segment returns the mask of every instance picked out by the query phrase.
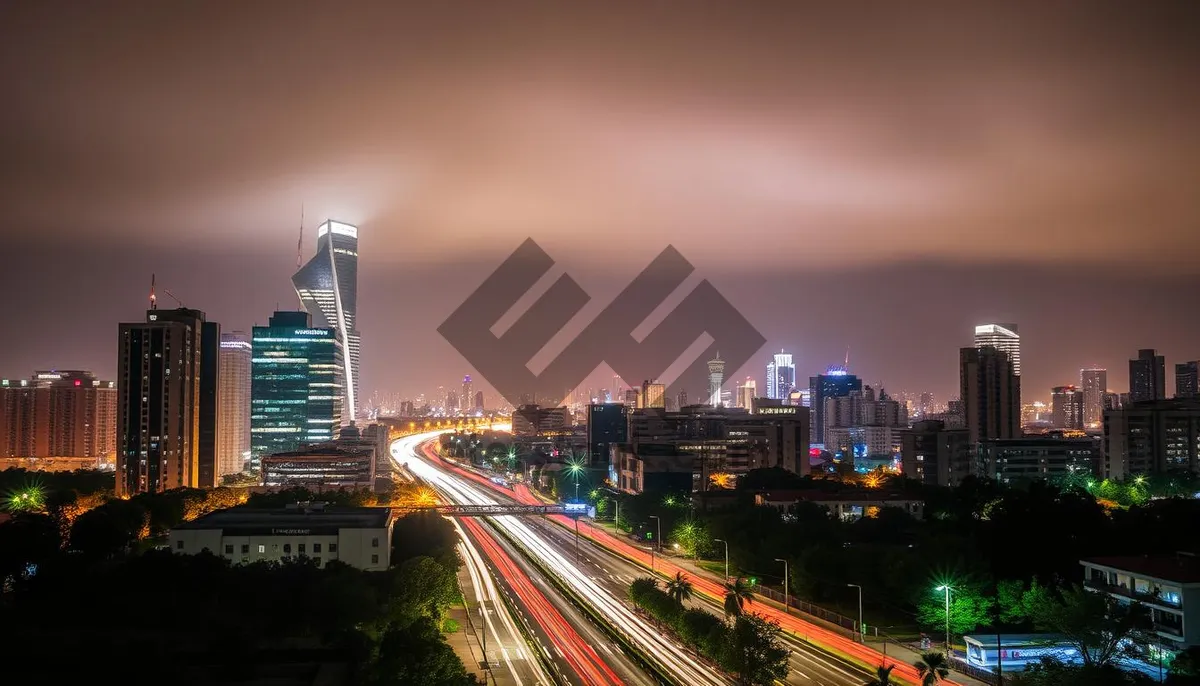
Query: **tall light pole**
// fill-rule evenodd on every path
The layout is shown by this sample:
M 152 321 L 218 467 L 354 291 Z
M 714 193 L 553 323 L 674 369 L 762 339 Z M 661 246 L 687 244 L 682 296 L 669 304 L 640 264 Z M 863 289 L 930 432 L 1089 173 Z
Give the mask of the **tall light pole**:
M 935 591 L 944 591 L 945 595 L 945 625 L 947 660 L 951 657 L 952 652 L 950 632 L 950 598 L 951 586 L 947 584 L 936 587 Z
M 860 641 L 861 642 L 865 643 L 865 636 L 863 622 L 863 612 L 862 589 L 860 585 L 847 583 L 847 587 L 853 587 L 857 589 L 858 595 L 858 603 L 859 615 L 858 626 Z
M 788 563 L 786 559 L 775 558 L 775 561 L 783 563 L 785 568 L 784 581 L 785 612 L 785 614 L 790 614 L 790 603 L 788 591 Z
M 725 583 L 728 583 L 729 577 L 729 561 L 728 546 L 728 542 L 722 539 L 712 539 L 716 542 L 720 542 L 724 544 L 725 558 Z
M 658 516 L 654 515 L 650 515 L 649 518 L 656 520 L 657 534 L 656 532 L 657 539 L 656 546 L 660 552 L 662 548 L 661 527 L 661 520 Z

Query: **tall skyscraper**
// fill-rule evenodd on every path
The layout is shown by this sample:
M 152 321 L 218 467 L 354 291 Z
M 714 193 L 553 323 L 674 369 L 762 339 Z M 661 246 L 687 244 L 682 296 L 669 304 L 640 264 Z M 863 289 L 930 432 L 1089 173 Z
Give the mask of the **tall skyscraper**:
M 327 220 L 318 227 L 316 255 L 291 278 L 303 308 L 312 316 L 314 327 L 336 329 L 344 354 L 345 405 L 343 417 L 346 422 L 353 421 L 358 406 L 359 384 L 360 336 L 356 328 L 357 294 L 358 227 L 333 220 Z
M 1175 365 L 1175 398 L 1195 398 L 1200 397 L 1200 361 L 1191 361 Z
M 1085 428 L 1099 428 L 1102 423 L 1104 406 L 1104 395 L 1107 389 L 1107 370 L 1100 368 L 1090 368 L 1080 370 L 1080 377 L 1083 395 L 1083 420 Z
M 243 471 L 250 456 L 250 420 L 252 365 L 252 348 L 251 337 L 243 331 L 222 334 L 220 346 L 219 425 L 217 461 L 218 478 Z
M 474 395 L 474 409 L 477 414 L 481 414 L 484 410 L 484 396 L 483 391 L 477 391 Z
M 204 312 L 183 308 L 172 310 L 148 309 L 145 323 L 121 323 L 119 328 L 118 393 L 118 436 L 116 493 L 120 496 L 184 487 L 211 488 L 217 484 L 216 448 L 219 418 L 217 408 L 219 377 L 220 325 L 207 321 Z
M 747 377 L 743 383 L 737 386 L 737 392 L 735 401 L 736 407 L 743 408 L 749 410 L 753 410 L 753 400 L 757 395 L 756 383 L 753 378 Z
M 993 324 L 976 325 L 974 339 L 975 348 L 990 346 L 1009 356 L 1011 360 L 1013 373 L 1019 377 L 1021 372 L 1020 343 L 1020 338 L 1017 325 L 1011 323 Z
M 1015 372 L 1010 356 L 991 346 L 960 349 L 960 395 L 971 444 L 977 444 L 984 439 L 1003 439 L 1020 437 L 1020 378 Z
M 826 373 L 811 377 L 809 393 L 812 417 L 811 432 L 813 443 L 823 445 L 825 441 L 826 411 L 826 401 L 831 398 L 846 397 L 856 391 L 862 391 L 862 383 L 859 378 L 851 374 L 843 367 L 834 366 L 829 368 Z
M 677 405 L 677 408 L 681 410 L 688 405 L 688 395 L 685 389 L 681 388 L 677 395 L 676 401 Z
M 724 380 L 726 362 L 720 358 L 719 352 L 717 352 L 715 358 L 707 363 L 709 374 L 709 404 L 714 407 L 719 407 L 722 403 L 722 398 L 721 393 Z
M 642 407 L 647 408 L 665 408 L 665 394 L 666 386 L 654 380 L 644 380 L 641 393 L 642 403 Z
M 786 401 L 796 384 L 796 374 L 792 354 L 786 353 L 781 349 L 780 353 L 775 354 L 767 366 L 766 386 L 767 398 Z
M 252 466 L 256 467 L 262 456 L 275 453 L 295 451 L 304 444 L 332 441 L 343 423 L 345 382 L 342 339 L 334 328 L 312 326 L 312 315 L 302 312 L 274 312 L 266 327 L 254 327 L 251 393 L 251 444 Z
M 1055 428 L 1064 429 L 1084 429 L 1084 409 L 1086 404 L 1085 393 L 1075 386 L 1062 386 L 1052 388 L 1052 415 Z
M 464 375 L 462 383 L 461 403 L 463 414 L 469 414 L 473 409 L 474 394 L 472 390 L 472 381 L 470 375 Z
M 36 371 L 31 379 L 0 380 L 0 458 L 75 458 L 80 466 L 89 465 L 93 468 L 114 463 L 116 450 L 116 416 L 117 390 L 114 382 L 97 380 L 90 371 Z
M 1141 349 L 1138 353 L 1138 358 L 1129 360 L 1129 378 L 1130 398 L 1132 402 L 1166 399 L 1165 376 L 1165 358 L 1156 354 L 1155 349 Z

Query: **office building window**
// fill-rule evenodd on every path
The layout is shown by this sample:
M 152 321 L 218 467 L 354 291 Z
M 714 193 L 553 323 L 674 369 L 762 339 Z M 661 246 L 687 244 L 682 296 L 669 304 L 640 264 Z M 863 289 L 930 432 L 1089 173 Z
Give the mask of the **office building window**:
M 286 555 L 291 553 L 291 544 L 283 544 L 283 551 Z
M 338 550 L 338 544 L 334 543 L 330 543 L 332 544 L 329 544 L 329 552 L 332 553 L 336 553 Z
M 375 554 L 371 555 L 371 563 L 374 564 L 378 564 L 379 560 L 379 558 L 378 554 Z
M 322 544 L 318 543 L 314 543 L 313 546 L 313 552 L 317 554 L 321 553 L 322 552 L 321 548 Z
M 233 554 L 233 545 L 231 544 L 226 544 L 225 547 L 225 553 L 231 555 Z
M 380 547 L 379 546 L 379 539 L 377 538 L 372 538 L 371 545 L 371 547 L 376 548 Z
M 244 554 L 248 554 L 250 550 L 250 546 L 247 544 L 242 544 L 241 547 L 241 553 Z
M 265 552 L 265 545 L 259 545 L 258 548 L 258 553 L 260 554 L 264 554 Z
M 306 553 L 306 544 L 302 543 L 300 543 L 297 547 L 298 553 L 302 554 Z
M 177 549 L 182 550 L 184 547 L 184 542 L 183 540 L 179 540 L 178 542 L 177 540 Z

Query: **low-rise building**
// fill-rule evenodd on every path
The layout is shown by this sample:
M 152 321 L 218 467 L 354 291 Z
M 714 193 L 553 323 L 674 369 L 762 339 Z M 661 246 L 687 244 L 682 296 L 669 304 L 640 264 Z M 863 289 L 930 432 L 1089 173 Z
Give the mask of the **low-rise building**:
M 263 485 L 269 487 L 302 487 L 316 491 L 329 488 L 373 489 L 375 480 L 375 456 L 373 451 L 337 447 L 329 443 L 302 449 L 261 457 L 261 471 Z
M 1052 435 L 1027 435 L 1020 438 L 985 440 L 975 448 L 978 474 L 1007 483 L 1051 478 L 1075 474 L 1093 475 L 1096 469 L 1099 451 L 1095 441 L 1089 437 L 1071 438 Z
M 196 554 L 206 551 L 237 564 L 284 560 L 305 557 L 322 566 L 333 559 L 369 571 L 386 570 L 390 563 L 391 538 L 393 515 L 391 508 L 346 507 L 330 508 L 323 503 L 305 503 L 284 508 L 267 509 L 240 507 L 214 512 L 173 528 L 169 534 L 169 548 L 177 554 Z
M 1175 555 L 1099 557 L 1080 560 L 1084 570 L 1085 587 L 1108 595 L 1121 602 L 1138 601 L 1149 610 L 1153 635 L 1151 647 L 1171 653 L 1200 644 L 1200 559 L 1193 555 L 1180 553 Z

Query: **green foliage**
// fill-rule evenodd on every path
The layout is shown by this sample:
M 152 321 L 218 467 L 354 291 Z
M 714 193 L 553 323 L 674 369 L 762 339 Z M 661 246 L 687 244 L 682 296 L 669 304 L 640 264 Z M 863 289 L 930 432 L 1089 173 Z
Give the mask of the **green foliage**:
M 446 634 L 450 634 L 455 633 L 461 630 L 461 625 L 457 620 L 448 617 L 443 619 L 441 625 L 441 631 Z
M 787 678 L 789 650 L 784 647 L 780 639 L 780 629 L 778 623 L 766 620 L 754 614 L 744 614 L 737 617 L 728 634 L 728 639 L 720 655 L 719 663 L 727 670 L 737 675 L 737 683 L 743 686 L 768 686 Z
M 738 615 L 732 625 L 727 625 L 716 616 L 700 609 L 686 609 L 669 593 L 660 589 L 654 579 L 642 577 L 630 584 L 629 594 L 632 602 L 678 635 L 686 645 L 715 661 L 725 669 L 738 676 L 738 683 L 748 686 L 768 686 L 776 680 L 786 679 L 788 651 L 779 640 L 780 631 L 778 624 L 764 620 L 756 615 Z
M 891 673 L 894 669 L 895 665 L 880 665 L 876 670 L 875 675 L 869 681 L 865 682 L 863 686 L 890 686 L 894 683 L 891 678 Z
M 743 614 L 746 604 L 752 602 L 753 596 L 750 583 L 746 582 L 743 578 L 738 577 L 725 583 L 725 595 L 723 603 L 723 608 L 726 616 L 738 616 Z
M 1148 686 L 1158 682 L 1138 672 L 1126 671 L 1111 664 L 1101 665 L 1075 664 L 1067 665 L 1052 659 L 1043 659 L 1040 663 L 1028 666 L 1022 671 L 1005 679 L 1010 686 Z
M 402 560 L 422 556 L 431 557 L 443 564 L 457 569 L 461 564 L 457 551 L 459 538 L 456 530 L 449 520 L 434 511 L 418 511 L 397 519 L 394 524 L 392 537 L 393 559 Z
M 668 580 L 666 587 L 667 594 L 678 604 L 682 606 L 684 602 L 693 596 L 693 584 L 683 572 L 677 572 L 674 578 Z
M 992 619 L 993 601 L 991 597 L 986 596 L 978 589 L 968 586 L 956 586 L 951 589 L 950 598 L 949 625 L 951 634 L 959 636 L 974 630 L 979 626 L 990 624 Z M 944 591 L 927 591 L 918 601 L 918 621 L 925 628 L 936 633 L 944 631 L 946 626 L 946 607 Z
M 1087 591 L 1081 586 L 1075 585 L 1061 589 L 1052 589 L 1034 583 L 1023 597 L 1024 610 L 1037 630 L 1061 634 L 1066 642 L 1077 650 L 1086 666 L 1106 666 L 1124 656 L 1137 657 L 1135 651 L 1142 635 L 1149 627 L 1149 617 L 1144 607 L 1138 602 L 1119 602 L 1104 594 Z
M 438 630 L 437 624 L 425 617 L 403 628 L 392 626 L 385 631 L 380 642 L 377 660 L 370 672 L 369 683 L 373 686 L 476 686 L 476 680 L 468 674 L 451 647 L 446 644 Z
M 926 652 L 921 655 L 920 659 L 913 664 L 922 680 L 922 686 L 932 686 L 948 678 L 950 674 L 949 661 L 945 653 L 939 652 Z
M 266 508 L 275 508 L 302 502 L 325 502 L 333 506 L 344 506 L 353 507 L 374 505 L 376 501 L 375 493 L 368 489 L 328 489 L 319 491 L 313 491 L 303 487 L 294 487 L 271 492 L 251 494 L 247 502 L 247 506 Z

